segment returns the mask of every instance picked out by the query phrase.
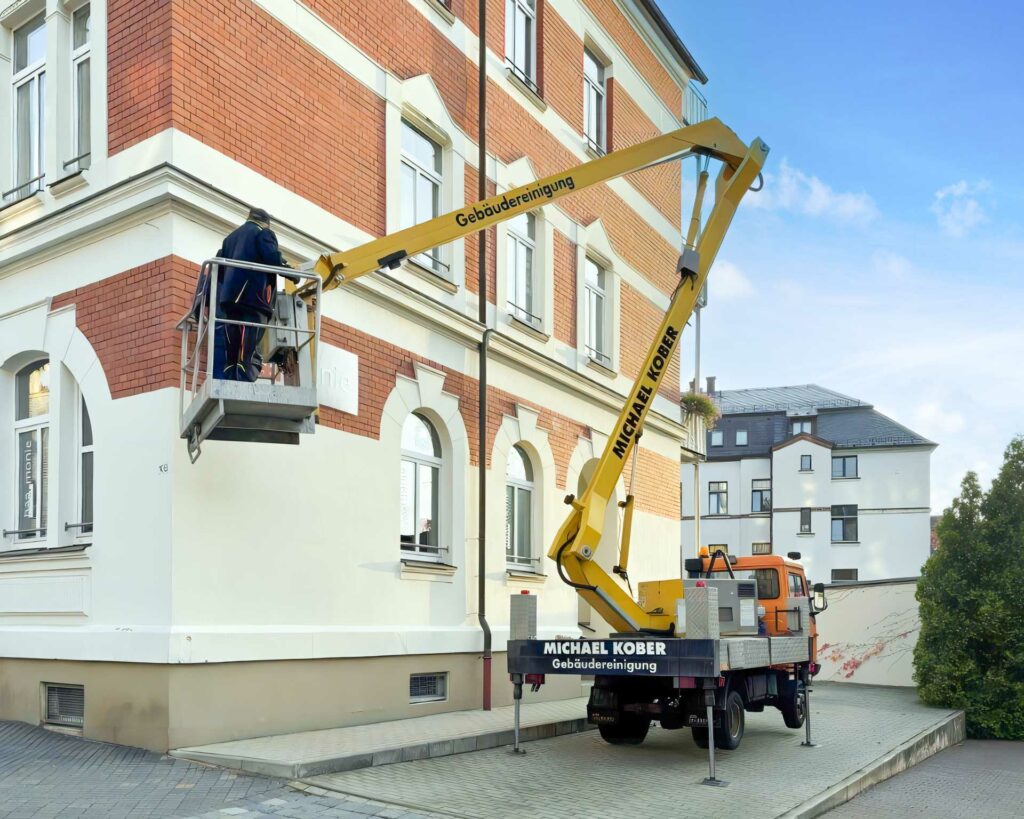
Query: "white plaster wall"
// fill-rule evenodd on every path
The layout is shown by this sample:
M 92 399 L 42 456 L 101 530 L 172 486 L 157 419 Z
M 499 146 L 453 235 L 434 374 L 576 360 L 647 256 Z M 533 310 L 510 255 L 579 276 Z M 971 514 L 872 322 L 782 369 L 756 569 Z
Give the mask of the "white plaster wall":
M 817 617 L 818 639 L 818 657 L 822 667 L 818 679 L 837 682 L 912 687 L 913 683 L 912 653 L 920 630 L 919 608 L 915 597 L 916 581 L 863 585 L 840 585 L 827 588 L 828 609 Z

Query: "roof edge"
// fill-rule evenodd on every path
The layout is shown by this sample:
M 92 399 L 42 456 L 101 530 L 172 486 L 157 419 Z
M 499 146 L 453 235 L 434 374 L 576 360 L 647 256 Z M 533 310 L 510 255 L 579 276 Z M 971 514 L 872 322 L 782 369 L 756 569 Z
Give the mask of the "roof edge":
M 681 60 L 686 67 L 702 85 L 708 83 L 708 78 L 658 5 L 654 0 L 637 0 L 638 4 L 648 13 L 657 26 L 661 30 L 672 49 Z

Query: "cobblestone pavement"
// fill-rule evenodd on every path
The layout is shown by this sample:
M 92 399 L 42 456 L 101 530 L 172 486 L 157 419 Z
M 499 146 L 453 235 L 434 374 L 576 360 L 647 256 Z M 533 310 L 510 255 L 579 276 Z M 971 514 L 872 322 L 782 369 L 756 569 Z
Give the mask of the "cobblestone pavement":
M 919 733 L 942 721 L 954 712 L 923 707 L 912 690 L 863 686 L 818 684 L 811 698 L 815 748 L 801 748 L 802 732 L 787 730 L 777 709 L 747 715 L 747 733 L 739 750 L 719 753 L 719 777 L 731 783 L 725 788 L 712 788 L 699 784 L 707 772 L 706 752 L 696 749 L 687 730 L 669 731 L 653 727 L 642 746 L 607 746 L 595 731 L 528 743 L 525 756 L 517 757 L 503 748 L 314 777 L 307 781 L 342 792 L 425 810 L 448 812 L 459 816 L 502 819 L 623 816 L 635 819 L 672 816 L 734 817 L 775 817 L 791 809 L 852 774 Z
M 369 815 L 394 819 L 422 819 L 423 814 L 356 797 L 341 797 L 315 788 L 305 792 L 294 790 L 285 781 L 226 771 L 133 748 L 83 740 L 20 723 L 0 722 L 0 819 L 47 819 L 51 817 L 80 817 L 84 819 L 143 817 L 198 817 L 221 819 L 279 816 L 295 819 L 363 819 Z
M 829 819 L 876 819 L 893 816 L 910 817 L 920 816 L 933 819 L 1004 819 L 1024 817 L 1024 743 L 970 740 L 945 750 L 914 767 L 876 786 L 829 813 Z

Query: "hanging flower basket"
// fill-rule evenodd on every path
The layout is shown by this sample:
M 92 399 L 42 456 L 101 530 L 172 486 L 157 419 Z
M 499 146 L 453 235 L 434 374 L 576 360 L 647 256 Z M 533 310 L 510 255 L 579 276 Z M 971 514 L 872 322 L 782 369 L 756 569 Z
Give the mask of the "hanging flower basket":
M 690 392 L 683 395 L 681 401 L 682 407 L 688 415 L 696 415 L 703 419 L 708 429 L 713 429 L 721 416 L 720 410 L 711 398 L 701 393 Z

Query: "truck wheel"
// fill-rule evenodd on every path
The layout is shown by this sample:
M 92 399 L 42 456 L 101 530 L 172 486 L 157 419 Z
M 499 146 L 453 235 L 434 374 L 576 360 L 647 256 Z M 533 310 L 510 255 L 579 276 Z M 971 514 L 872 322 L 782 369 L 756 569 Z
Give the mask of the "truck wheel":
M 699 749 L 707 749 L 709 744 L 709 738 L 708 729 L 705 727 L 691 727 L 692 739 Z
M 806 695 L 803 683 L 795 680 L 789 688 L 780 706 L 784 721 L 786 726 L 793 729 L 798 729 L 803 726 L 805 718 Z
M 647 718 L 630 715 L 626 716 L 620 714 L 618 721 L 614 724 L 601 724 L 597 727 L 603 740 L 614 745 L 638 745 L 643 742 L 648 732 L 651 720 Z
M 714 738 L 716 747 L 725 750 L 734 750 L 739 747 L 745 728 L 745 711 L 742 697 L 736 690 L 732 690 L 727 694 L 725 711 L 721 715 L 720 725 L 714 728 Z

